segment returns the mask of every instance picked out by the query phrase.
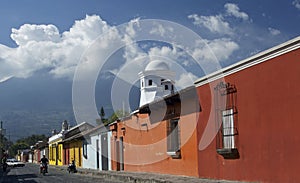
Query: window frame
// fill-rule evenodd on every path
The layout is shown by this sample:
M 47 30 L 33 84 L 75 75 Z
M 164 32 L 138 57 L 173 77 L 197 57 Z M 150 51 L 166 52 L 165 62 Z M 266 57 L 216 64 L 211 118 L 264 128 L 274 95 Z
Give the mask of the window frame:
M 87 159 L 88 158 L 88 154 L 87 145 L 88 144 L 86 140 L 84 140 L 82 145 L 82 149 L 83 153 L 82 153 L 84 158 Z
M 226 149 L 232 149 L 236 148 L 235 139 L 235 135 L 236 135 L 235 131 L 234 116 L 234 112 L 233 108 L 231 108 L 222 111 L 222 128 L 223 144 L 223 148 Z
M 179 126 L 180 118 L 174 118 L 176 119 L 172 119 L 168 120 L 167 125 L 167 154 L 173 158 L 181 158 L 181 147 L 180 134 L 180 130 Z

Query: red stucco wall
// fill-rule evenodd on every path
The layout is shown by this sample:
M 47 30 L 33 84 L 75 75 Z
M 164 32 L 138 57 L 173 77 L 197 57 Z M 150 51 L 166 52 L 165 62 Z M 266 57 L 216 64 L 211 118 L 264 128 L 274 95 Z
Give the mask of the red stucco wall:
M 300 49 L 299 49 L 280 56 L 225 77 L 225 81 L 236 86 L 237 90 L 238 132 L 239 132 L 237 145 L 240 155 L 240 159 L 226 160 L 216 152 L 216 139 L 204 150 L 198 152 L 199 176 L 203 177 L 219 179 L 271 182 L 300 182 L 300 177 L 299 168 L 300 158 L 299 154 L 300 148 L 300 77 Z M 197 130 L 198 141 L 199 143 L 211 112 L 211 91 L 208 84 L 197 87 L 202 110 L 199 119 Z M 210 84 L 214 87 L 219 81 L 215 81 Z

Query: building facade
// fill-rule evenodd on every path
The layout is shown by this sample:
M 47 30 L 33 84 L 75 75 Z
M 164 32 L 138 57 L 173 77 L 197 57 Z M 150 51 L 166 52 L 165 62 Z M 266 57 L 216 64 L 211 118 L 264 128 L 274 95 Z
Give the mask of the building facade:
M 300 69 L 300 37 L 298 37 L 240 62 L 196 81 L 197 90 L 201 105 L 201 109 L 197 128 L 198 140 L 201 147 L 198 152 L 199 176 L 209 178 L 250 181 L 273 182 L 300 182 L 300 177 L 298 171 L 298 163 L 300 159 L 298 155 L 298 148 L 296 144 L 300 144 L 300 136 L 298 130 L 300 126 L 298 115 L 298 107 L 300 104 L 300 89 L 299 85 L 300 81 L 299 73 Z M 214 138 L 206 144 L 202 141 L 208 133 L 207 126 L 212 126 L 217 130 Z
M 83 148 L 85 140 L 84 135 L 85 132 L 93 128 L 93 126 L 87 122 L 83 122 L 71 128 L 65 133 L 64 138 L 61 142 L 61 143 L 63 147 L 61 155 L 63 158 L 63 165 L 67 165 L 75 161 L 76 166 L 78 167 L 82 167 L 83 165 Z
M 298 106 L 300 106 L 300 79 L 299 75 L 300 67 L 300 36 L 287 42 L 253 56 L 228 67 L 199 79 L 195 83 L 195 88 L 188 88 L 176 93 L 165 96 L 160 100 L 153 100 L 143 103 L 135 113 L 110 125 L 111 135 L 112 169 L 117 170 L 164 173 L 227 180 L 263 182 L 300 182 L 300 176 L 297 170 L 299 160 L 297 144 L 300 143 L 298 112 Z
M 61 132 L 50 137 L 48 142 L 49 146 L 49 164 L 52 165 L 67 165 L 73 161 L 74 160 L 76 164 L 77 168 L 82 166 L 82 158 L 83 138 L 82 136 L 83 132 L 92 128 L 93 128 L 93 125 L 89 124 L 90 123 L 83 122 L 71 128 L 70 128 L 68 124 L 65 120 L 62 124 L 62 128 Z
M 85 140 L 83 145 L 84 149 L 83 156 L 83 168 L 95 169 L 100 170 L 112 170 L 111 159 L 111 135 L 112 133 L 108 130 L 106 126 L 100 125 L 86 132 L 84 136 L 85 136 Z

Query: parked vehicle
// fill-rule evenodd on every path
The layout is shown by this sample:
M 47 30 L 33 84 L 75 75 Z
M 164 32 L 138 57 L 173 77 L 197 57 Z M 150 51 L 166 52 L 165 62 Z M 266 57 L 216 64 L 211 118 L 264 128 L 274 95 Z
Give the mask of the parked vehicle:
M 24 167 L 25 165 L 25 163 L 19 161 L 13 158 L 11 159 L 7 159 L 6 164 L 7 162 L 7 166 L 12 167 Z

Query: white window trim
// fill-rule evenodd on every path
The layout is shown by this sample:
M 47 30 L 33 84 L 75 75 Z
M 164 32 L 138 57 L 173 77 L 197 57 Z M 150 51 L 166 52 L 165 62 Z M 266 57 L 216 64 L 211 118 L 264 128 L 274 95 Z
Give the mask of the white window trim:
M 223 148 L 227 149 L 231 149 L 235 148 L 235 141 L 234 137 L 235 133 L 234 126 L 234 116 L 233 109 L 230 109 L 222 111 L 222 120 L 223 126 L 222 124 L 223 130 L 222 128 L 223 136 Z

